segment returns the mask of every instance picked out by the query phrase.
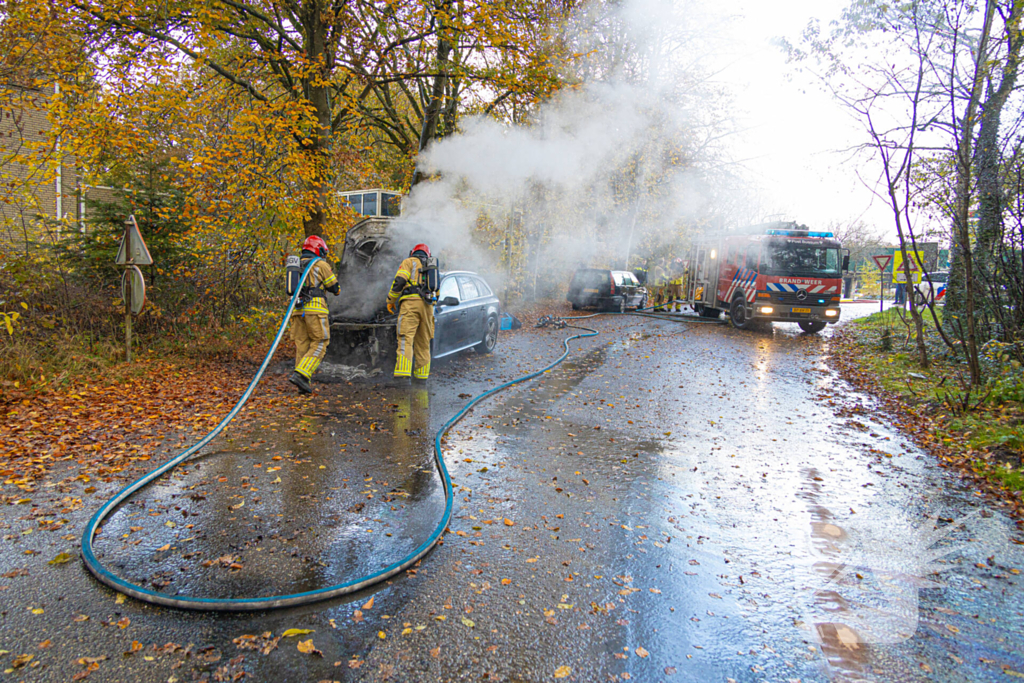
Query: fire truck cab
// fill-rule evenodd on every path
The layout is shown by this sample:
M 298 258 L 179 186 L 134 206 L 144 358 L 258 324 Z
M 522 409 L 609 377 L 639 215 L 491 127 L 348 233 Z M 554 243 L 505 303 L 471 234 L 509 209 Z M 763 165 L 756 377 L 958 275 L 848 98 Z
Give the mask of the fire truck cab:
M 723 311 L 728 312 L 733 327 L 745 329 L 762 322 L 797 322 L 805 332 L 814 333 L 839 320 L 842 276 L 848 265 L 849 258 L 831 232 L 812 231 L 794 222 L 778 222 L 748 227 L 727 235 L 696 240 L 690 251 L 684 283 L 684 297 L 695 311 L 705 317 L 717 317 Z

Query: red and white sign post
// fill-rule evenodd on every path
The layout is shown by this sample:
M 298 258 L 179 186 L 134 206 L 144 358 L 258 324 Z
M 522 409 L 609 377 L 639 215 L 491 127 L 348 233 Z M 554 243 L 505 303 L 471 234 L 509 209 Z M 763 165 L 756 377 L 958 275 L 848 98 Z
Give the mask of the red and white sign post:
M 889 264 L 893 260 L 893 255 L 874 255 L 872 258 L 880 270 L 880 312 L 884 310 L 883 287 L 884 286 L 883 279 L 884 271 Z

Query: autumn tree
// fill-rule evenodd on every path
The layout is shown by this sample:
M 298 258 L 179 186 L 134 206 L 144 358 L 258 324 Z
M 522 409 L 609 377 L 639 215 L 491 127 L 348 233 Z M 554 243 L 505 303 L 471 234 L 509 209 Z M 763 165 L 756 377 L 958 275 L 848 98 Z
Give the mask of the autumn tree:
M 331 213 L 333 181 L 332 157 L 338 138 L 348 133 L 372 131 L 379 141 L 412 157 L 438 136 L 453 131 L 464 101 L 475 100 L 478 107 L 540 96 L 553 87 L 556 79 L 545 65 L 544 31 L 567 7 L 544 0 L 503 0 L 499 2 L 454 0 L 346 3 L 318 1 L 256 3 L 224 0 L 202 5 L 182 1 L 156 6 L 143 3 L 113 3 L 106 0 L 72 0 L 70 8 L 88 24 L 87 31 L 92 46 L 109 46 L 107 60 L 135 59 L 140 52 L 168 47 L 231 85 L 237 95 L 261 104 L 279 123 L 278 134 L 289 137 L 298 149 L 296 161 L 302 180 L 300 199 L 305 211 L 303 226 L 306 234 L 322 233 Z

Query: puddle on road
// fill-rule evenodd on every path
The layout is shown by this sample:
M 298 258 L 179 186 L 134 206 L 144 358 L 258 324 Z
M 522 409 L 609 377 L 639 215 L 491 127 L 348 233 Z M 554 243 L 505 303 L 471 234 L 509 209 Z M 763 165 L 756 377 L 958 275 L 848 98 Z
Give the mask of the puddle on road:
M 372 403 L 330 398 L 288 427 L 274 423 L 267 429 L 227 430 L 215 447 L 134 496 L 107 520 L 97 541 L 97 551 L 117 574 L 166 593 L 201 596 L 262 596 L 306 591 L 340 583 L 388 566 L 419 545 L 433 529 L 443 508 L 443 493 L 432 460 L 429 394 L 422 390 L 401 395 L 385 405 L 384 417 L 373 417 Z

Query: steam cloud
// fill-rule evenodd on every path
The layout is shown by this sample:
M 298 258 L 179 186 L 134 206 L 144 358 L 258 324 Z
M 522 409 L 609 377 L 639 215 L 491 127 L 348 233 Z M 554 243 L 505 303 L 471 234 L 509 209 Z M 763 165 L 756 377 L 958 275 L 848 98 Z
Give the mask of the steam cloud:
M 403 203 L 403 223 L 395 225 L 389 252 L 378 257 L 386 265 L 378 307 L 398 263 L 416 242 L 427 242 L 441 259 L 442 269 L 477 270 L 501 296 L 505 277 L 511 272 L 527 294 L 548 295 L 567 282 L 573 268 L 582 264 L 624 269 L 627 252 L 640 258 L 630 259 L 629 269 L 663 249 L 678 249 L 682 233 L 722 222 L 722 196 L 736 193 L 735 179 L 721 172 L 723 153 L 717 143 L 727 118 L 727 97 L 710 86 L 703 64 L 715 54 L 706 20 L 695 3 L 658 0 L 631 0 L 613 7 L 584 7 L 557 38 L 586 59 L 565 66 L 565 76 L 573 85 L 539 108 L 529 124 L 509 125 L 484 116 L 465 120 L 459 133 L 435 142 L 420 156 L 419 166 L 432 180 L 418 184 Z M 492 244 L 479 239 L 487 225 Z

